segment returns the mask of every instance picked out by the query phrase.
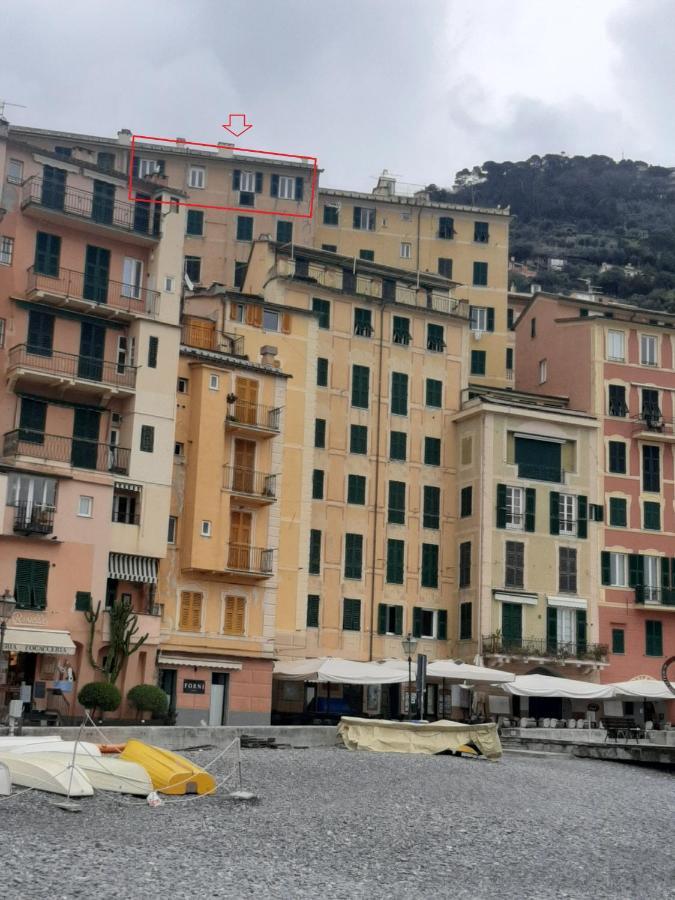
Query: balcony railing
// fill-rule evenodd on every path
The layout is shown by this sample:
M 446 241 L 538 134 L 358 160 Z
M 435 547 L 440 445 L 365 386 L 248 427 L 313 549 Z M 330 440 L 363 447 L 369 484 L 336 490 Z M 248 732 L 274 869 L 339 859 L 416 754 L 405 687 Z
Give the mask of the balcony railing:
M 181 331 L 181 343 L 191 347 L 224 353 L 236 356 L 244 356 L 244 337 L 217 331 L 209 331 L 194 325 L 183 325 Z
M 560 467 L 545 466 L 535 463 L 524 463 L 522 462 L 518 464 L 518 477 L 523 479 L 544 481 L 560 483 L 564 481 L 564 470 Z
M 56 184 L 39 177 L 33 177 L 24 182 L 21 202 L 22 208 L 33 205 L 89 220 L 101 225 L 105 225 L 157 239 L 161 236 L 153 230 L 153 218 L 150 214 L 152 203 L 132 203 L 120 201 L 80 189 Z
M 140 524 L 140 513 L 123 512 L 119 510 L 113 510 L 112 517 L 112 521 L 119 524 L 138 525 Z
M 22 367 L 68 378 L 95 382 L 103 385 L 133 389 L 136 382 L 136 367 L 60 351 L 50 351 L 21 344 L 11 348 L 9 352 L 8 369 Z
M 241 400 L 237 400 L 228 407 L 227 416 L 227 421 L 234 424 L 278 432 L 280 427 L 280 417 L 281 409 L 251 403 Z
M 647 605 L 675 607 L 675 588 L 658 588 L 647 585 L 640 585 L 635 587 L 635 602 L 639 605 Z
M 594 644 L 581 641 L 550 641 L 545 639 L 523 638 L 507 638 L 497 634 L 483 636 L 483 652 L 487 655 L 497 655 L 542 658 L 563 661 L 567 659 L 585 660 L 601 662 L 606 660 L 608 653 L 608 646 L 604 644 Z
M 51 506 L 41 505 L 30 502 L 18 502 L 15 507 L 13 529 L 15 533 L 48 535 L 53 532 L 55 507 Z
M 255 471 L 249 468 L 225 466 L 225 487 L 234 492 L 255 496 L 271 500 L 276 499 L 276 475 Z
M 27 456 L 47 461 L 65 462 L 74 467 L 118 474 L 127 474 L 129 464 L 130 450 L 119 446 L 102 443 L 82 438 L 48 434 L 25 428 L 21 428 L 5 433 L 3 441 L 3 456 L 9 458 L 19 456 Z
M 116 310 L 155 317 L 158 311 L 159 292 L 129 284 L 110 280 L 106 282 L 94 281 L 83 273 L 62 268 L 54 275 L 47 275 L 36 271 L 33 265 L 28 270 L 27 292 L 40 291 L 66 297 L 90 301 Z
M 272 575 L 273 550 L 254 547 L 245 544 L 229 543 L 226 564 L 227 569 L 251 574 L 266 575 Z

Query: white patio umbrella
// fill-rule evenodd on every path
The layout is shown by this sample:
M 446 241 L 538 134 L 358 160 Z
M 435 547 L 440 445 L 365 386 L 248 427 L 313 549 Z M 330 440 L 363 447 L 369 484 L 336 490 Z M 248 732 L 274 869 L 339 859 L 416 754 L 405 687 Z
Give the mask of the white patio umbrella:
M 513 682 L 502 685 L 503 690 L 513 695 L 531 697 L 560 697 L 585 700 L 604 699 L 611 699 L 614 695 L 612 685 L 603 685 L 565 678 L 535 674 L 527 675 L 517 676 Z
M 652 700 L 675 700 L 675 694 L 671 693 L 666 684 L 662 681 L 650 678 L 639 677 L 628 681 L 606 685 L 614 690 L 613 696 L 618 698 L 622 697 Z
M 290 680 L 312 681 L 326 683 L 363 684 L 363 685 L 401 683 L 408 680 L 407 668 L 404 670 L 389 666 L 386 662 L 361 662 L 337 658 L 324 657 L 311 659 L 291 661 L 279 660 L 275 663 L 273 671 L 274 676 Z
M 493 684 L 513 682 L 516 677 L 513 673 L 446 659 L 447 660 L 437 660 L 428 664 L 427 669 L 427 676 L 444 679 L 456 682 L 461 682 L 475 684 Z

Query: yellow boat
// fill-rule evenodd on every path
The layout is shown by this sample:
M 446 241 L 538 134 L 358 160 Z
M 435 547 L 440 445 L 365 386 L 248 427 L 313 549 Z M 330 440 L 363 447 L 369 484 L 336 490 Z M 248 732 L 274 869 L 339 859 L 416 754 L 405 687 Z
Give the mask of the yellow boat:
M 140 764 L 147 772 L 155 790 L 166 794 L 175 795 L 188 793 L 205 794 L 215 791 L 216 785 L 215 779 L 205 770 L 179 755 L 131 738 L 118 758 Z

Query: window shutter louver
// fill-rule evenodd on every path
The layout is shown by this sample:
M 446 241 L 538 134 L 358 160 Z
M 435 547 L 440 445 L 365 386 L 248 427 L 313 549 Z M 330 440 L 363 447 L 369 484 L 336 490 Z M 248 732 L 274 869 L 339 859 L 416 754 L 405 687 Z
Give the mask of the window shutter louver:
M 289 334 L 291 333 L 291 317 L 290 313 L 282 313 L 281 318 L 281 329 L 282 333 Z
M 498 528 L 506 528 L 506 485 L 502 484 L 497 484 L 497 513 L 496 524 Z
M 412 631 L 413 637 L 420 638 L 422 633 L 422 609 L 419 607 L 413 607 L 413 626 Z
M 642 557 L 638 554 L 629 554 L 629 586 L 634 587 L 641 586 L 643 582 L 644 562 Z
M 606 551 L 601 551 L 601 583 L 604 585 L 611 585 L 611 580 L 610 553 Z
M 272 197 L 279 197 L 279 174 L 272 174 L 270 181 L 270 193 Z
M 191 619 L 190 611 L 191 605 L 191 596 L 190 592 L 181 592 L 181 600 L 179 618 L 179 630 L 189 630 Z
M 232 176 L 232 187 L 234 191 L 239 191 L 241 182 L 241 173 L 239 169 L 234 169 Z
M 550 492 L 550 533 L 553 535 L 558 535 L 560 526 L 559 495 L 559 492 Z
M 245 598 L 239 597 L 235 599 L 235 605 L 234 628 L 235 632 L 239 634 L 244 634 Z
M 536 490 L 533 488 L 526 488 L 525 495 L 525 531 L 534 533 L 535 529 Z
M 495 328 L 495 310 L 491 307 L 487 307 L 487 323 L 486 330 L 489 332 L 494 332 Z
M 355 206 L 353 209 L 353 229 L 360 229 L 361 217 L 361 208 Z
M 403 607 L 399 605 L 395 607 L 395 635 L 402 635 L 403 631 Z
M 387 605 L 382 603 L 378 604 L 378 634 L 382 635 L 386 633 L 387 617 Z
M 587 538 L 588 506 L 587 497 L 583 495 L 579 495 L 577 498 L 577 515 L 578 519 L 577 524 L 577 534 L 579 538 Z
M 661 586 L 664 590 L 670 588 L 670 559 L 667 557 L 661 557 Z
M 298 176 L 295 180 L 295 200 L 298 201 L 303 199 L 304 189 L 304 181 L 302 177 Z
M 190 616 L 190 624 L 192 630 L 197 631 L 200 629 L 201 621 L 201 595 L 196 593 L 192 593 Z
M 553 607 L 547 607 L 547 629 L 546 633 L 547 647 L 548 650 L 555 650 L 557 646 L 557 610 Z
M 263 190 L 263 172 L 255 172 L 255 193 L 261 193 Z
M 576 636 L 577 652 L 583 652 L 586 650 L 587 642 L 587 617 L 586 610 L 577 610 L 576 615 Z
M 447 610 L 438 610 L 437 631 L 437 640 L 447 640 Z
M 15 589 L 15 597 L 18 610 L 19 609 L 30 607 L 31 588 L 32 561 L 18 558 L 16 562 Z

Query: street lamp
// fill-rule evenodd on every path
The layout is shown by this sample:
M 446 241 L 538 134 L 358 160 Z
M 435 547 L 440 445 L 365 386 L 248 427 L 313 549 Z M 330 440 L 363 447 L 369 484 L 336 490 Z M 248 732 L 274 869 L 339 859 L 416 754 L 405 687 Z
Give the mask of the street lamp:
M 408 633 L 406 637 L 402 639 L 402 646 L 404 654 L 407 655 L 408 662 L 409 678 L 408 709 L 408 719 L 412 719 L 412 657 L 415 653 L 417 643 L 417 639 Z
M 4 592 L 0 596 L 0 661 L 2 657 L 7 622 L 11 617 L 16 606 L 16 602 L 14 597 L 7 587 Z

